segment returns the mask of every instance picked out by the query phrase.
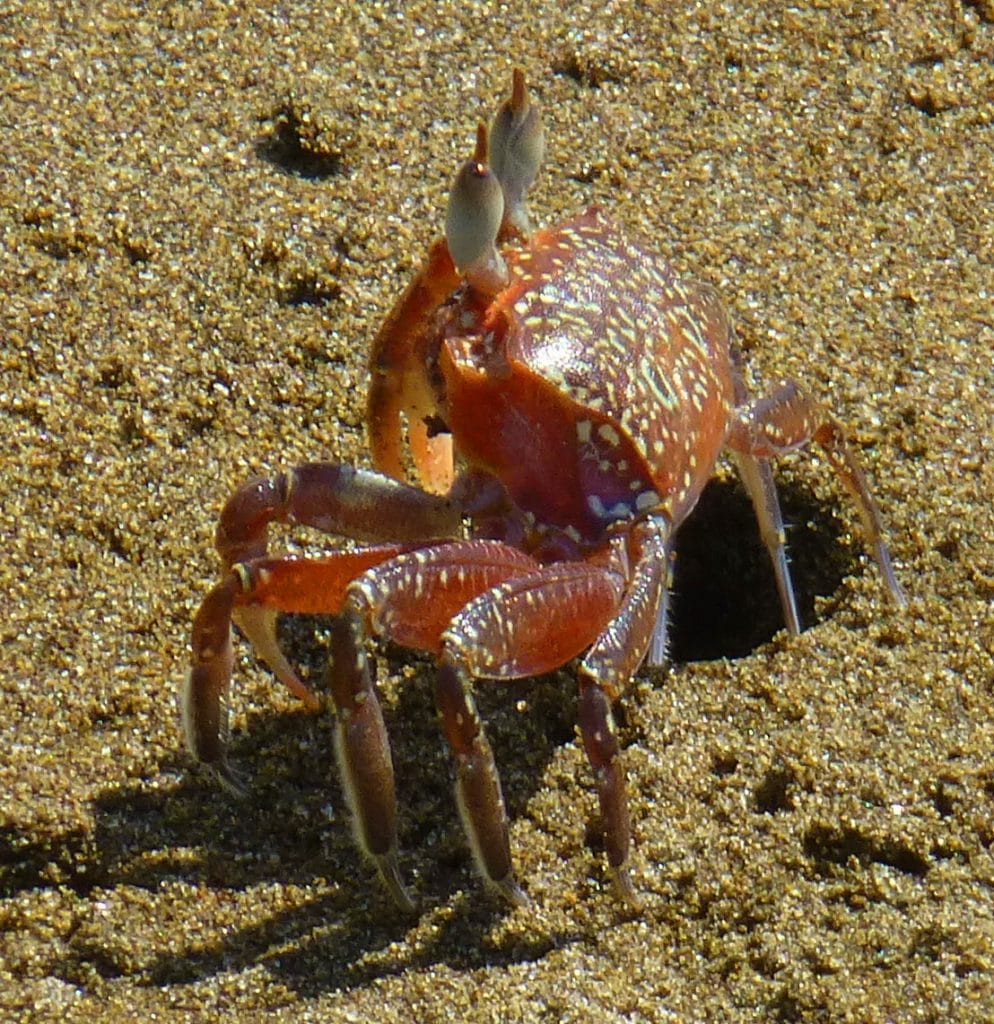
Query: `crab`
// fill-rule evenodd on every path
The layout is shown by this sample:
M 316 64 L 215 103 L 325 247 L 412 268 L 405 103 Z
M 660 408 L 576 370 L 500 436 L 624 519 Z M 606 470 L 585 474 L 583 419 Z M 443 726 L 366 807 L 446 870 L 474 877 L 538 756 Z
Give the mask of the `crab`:
M 276 642 L 276 616 L 286 613 L 331 615 L 327 684 L 334 709 L 337 759 L 357 841 L 402 909 L 415 907 L 399 869 L 393 766 L 366 645 L 373 636 L 436 658 L 435 699 L 442 730 L 454 761 L 456 798 L 471 851 L 484 880 L 515 905 L 528 901 L 513 871 L 507 816 L 497 769 L 474 699 L 474 680 L 505 681 L 547 673 L 579 658 L 578 728 L 596 788 L 609 877 L 621 899 L 638 903 L 630 876 L 631 834 L 621 750 L 612 709 L 641 665 L 666 662 L 668 596 L 677 530 L 693 509 L 723 450 L 730 454 L 753 504 L 771 561 L 788 632 L 800 631 L 771 459 L 815 441 L 856 504 L 869 546 L 895 605 L 905 604 L 883 536 L 881 516 L 838 419 L 789 382 L 756 400 L 747 396 L 730 319 L 712 287 L 679 279 L 663 257 L 594 207 L 549 229 L 533 230 L 525 199 L 545 150 L 539 111 L 519 69 L 491 127 L 478 126 L 474 153 L 457 173 L 449 199 L 444 231 L 372 342 L 367 421 L 374 470 L 318 461 L 242 485 L 224 505 L 215 536 L 224 571 L 195 614 L 191 669 L 182 698 L 189 750 L 235 790 L 242 786 L 227 762 L 225 703 L 233 667 L 232 623 L 236 624 L 277 678 L 312 709 L 321 702 L 301 681 Z M 353 542 L 320 557 L 270 556 L 267 535 L 271 523 L 304 525 Z M 405 482 L 410 468 L 421 486 Z

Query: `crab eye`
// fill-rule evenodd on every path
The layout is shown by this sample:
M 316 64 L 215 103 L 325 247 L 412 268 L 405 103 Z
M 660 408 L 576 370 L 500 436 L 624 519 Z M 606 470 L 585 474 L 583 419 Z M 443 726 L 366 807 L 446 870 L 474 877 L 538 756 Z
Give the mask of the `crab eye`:
M 506 266 L 496 247 L 496 240 L 504 214 L 504 197 L 500 183 L 487 163 L 487 131 L 484 125 L 478 125 L 477 144 L 472 158 L 462 166 L 453 183 L 448 202 L 445 231 L 449 252 L 458 271 L 466 276 L 472 286 L 489 293 L 497 291 L 505 285 L 507 280 Z
M 502 104 L 494 119 L 491 130 L 491 167 L 502 185 L 509 222 L 524 233 L 529 233 L 524 197 L 535 178 L 544 154 L 544 134 L 538 106 L 530 101 L 522 71 L 516 68 L 513 73 L 511 97 Z

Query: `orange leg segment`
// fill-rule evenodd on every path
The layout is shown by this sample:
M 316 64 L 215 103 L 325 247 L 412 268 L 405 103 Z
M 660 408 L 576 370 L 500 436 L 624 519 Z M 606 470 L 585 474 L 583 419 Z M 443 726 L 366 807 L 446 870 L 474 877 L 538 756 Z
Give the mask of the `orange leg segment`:
M 237 563 L 207 595 L 195 616 L 191 638 L 192 666 L 183 694 L 183 718 L 188 747 L 198 760 L 213 767 L 224 781 L 239 792 L 242 787 L 226 763 L 225 742 L 227 729 L 222 707 L 229 690 L 233 661 L 231 622 L 238 623 L 259 656 L 289 689 L 315 711 L 321 702 L 300 680 L 277 645 L 275 626 L 279 612 L 337 615 L 341 610 L 348 584 L 369 567 L 408 551 L 410 546 L 386 545 L 352 552 L 341 552 L 320 560 L 259 558 L 247 563 Z
M 273 522 L 304 525 L 329 534 L 361 541 L 418 542 L 456 537 L 461 533 L 462 510 L 457 501 L 425 492 L 378 473 L 335 463 L 305 463 L 272 479 L 254 479 L 243 485 L 229 498 L 219 518 L 215 542 L 225 567 L 266 555 L 268 526 Z
M 540 572 L 541 566 L 536 560 L 519 549 L 498 541 L 468 540 L 420 549 L 393 559 L 356 580 L 349 592 L 350 605 L 361 614 L 373 633 L 406 647 L 434 654 L 440 653 L 442 633 L 456 614 L 479 595 L 506 581 Z
M 313 709 L 320 703 L 301 682 L 277 645 L 275 627 L 280 611 L 338 615 L 349 583 L 371 566 L 438 539 L 458 536 L 463 526 L 460 500 L 430 495 L 381 474 L 332 463 L 308 463 L 275 478 L 251 480 L 236 491 L 224 506 L 216 532 L 216 545 L 227 573 L 209 593 L 195 616 L 192 639 L 192 667 L 183 692 L 183 720 L 189 748 L 199 760 L 207 762 L 235 789 L 241 788 L 225 761 L 226 724 L 221 707 L 229 689 L 232 666 L 231 624 L 235 621 L 278 678 Z M 351 552 L 339 552 L 319 560 L 266 558 L 269 525 L 273 522 L 303 525 L 353 539 L 401 541 Z

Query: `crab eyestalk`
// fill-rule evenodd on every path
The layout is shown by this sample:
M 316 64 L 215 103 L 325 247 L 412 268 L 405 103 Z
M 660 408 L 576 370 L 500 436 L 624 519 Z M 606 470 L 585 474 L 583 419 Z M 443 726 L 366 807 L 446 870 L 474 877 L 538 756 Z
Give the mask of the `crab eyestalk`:
M 494 295 L 505 287 L 508 281 L 507 267 L 496 244 L 504 213 L 504 198 L 501 184 L 488 165 L 488 136 L 486 127 L 480 123 L 477 129 L 476 149 L 471 159 L 462 166 L 455 179 L 450 194 L 447 210 L 445 232 L 448 249 L 457 270 L 474 289 L 486 295 Z
M 504 223 L 527 239 L 531 232 L 525 196 L 536 176 L 544 154 L 544 136 L 539 107 L 530 100 L 522 70 L 515 68 L 512 77 L 512 95 L 500 107 L 491 126 L 490 151 L 490 164 L 501 185 L 504 197 Z

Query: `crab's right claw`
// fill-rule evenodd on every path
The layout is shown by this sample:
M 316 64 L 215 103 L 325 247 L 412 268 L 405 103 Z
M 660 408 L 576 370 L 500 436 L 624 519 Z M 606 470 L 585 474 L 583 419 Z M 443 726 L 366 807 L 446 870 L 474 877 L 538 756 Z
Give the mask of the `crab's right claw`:
M 369 364 L 371 376 L 367 406 L 367 420 L 372 461 L 376 469 L 396 479 L 406 477 L 403 455 L 403 426 L 406 419 L 411 458 L 423 487 L 431 493 L 447 493 L 454 475 L 451 436 L 446 433 L 433 433 L 428 424 L 440 413 L 426 367 L 431 360 L 426 348 L 429 338 L 428 326 L 434 313 L 458 286 L 460 281 L 445 241 L 440 239 L 430 248 L 427 261 L 392 309 L 373 342 Z

